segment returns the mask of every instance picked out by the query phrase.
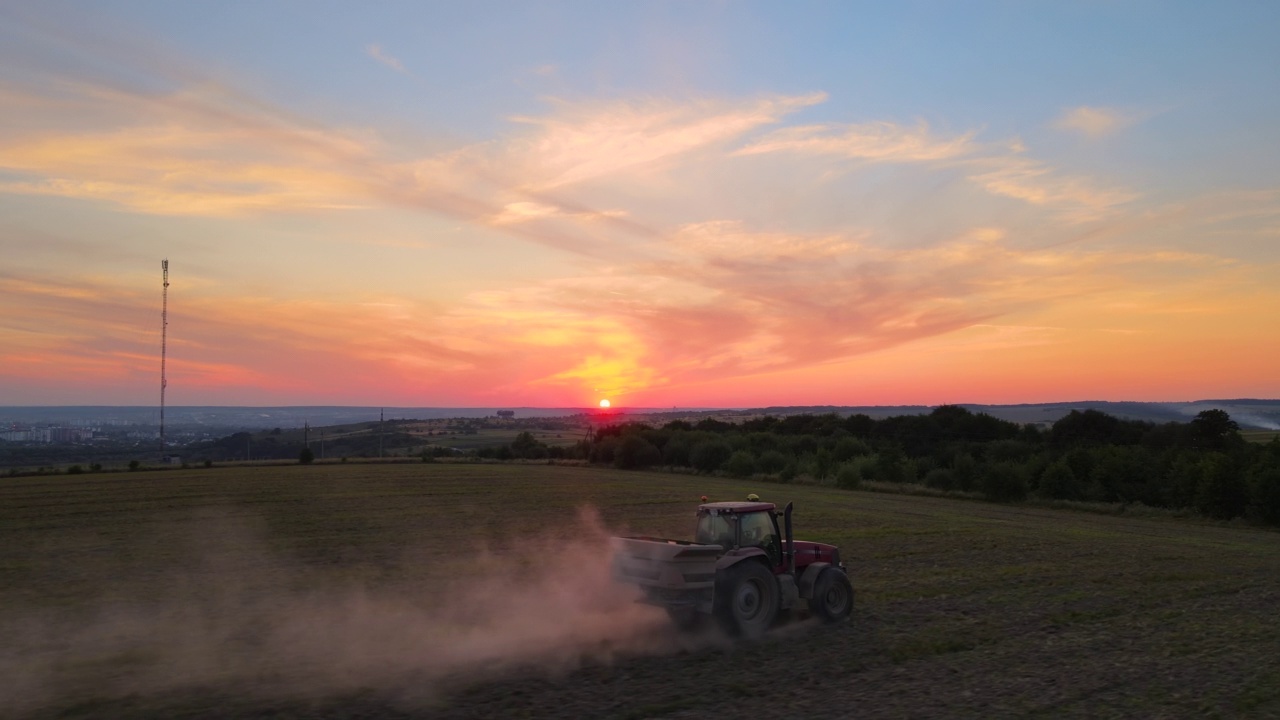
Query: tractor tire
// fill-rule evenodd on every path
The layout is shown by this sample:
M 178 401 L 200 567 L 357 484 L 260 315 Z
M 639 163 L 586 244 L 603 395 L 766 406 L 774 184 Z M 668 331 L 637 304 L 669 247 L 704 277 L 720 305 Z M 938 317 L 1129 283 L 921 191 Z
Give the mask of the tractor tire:
M 854 600 L 854 591 L 846 573 L 835 567 L 827 567 L 822 570 L 814 585 L 813 596 L 810 602 L 810 609 L 813 614 L 827 622 L 838 622 L 847 619 L 852 611 Z
M 777 581 L 767 567 L 757 561 L 743 561 L 725 571 L 724 576 L 717 582 L 713 606 L 716 619 L 723 630 L 732 637 L 759 638 L 767 631 L 777 617 L 780 603 L 780 593 Z

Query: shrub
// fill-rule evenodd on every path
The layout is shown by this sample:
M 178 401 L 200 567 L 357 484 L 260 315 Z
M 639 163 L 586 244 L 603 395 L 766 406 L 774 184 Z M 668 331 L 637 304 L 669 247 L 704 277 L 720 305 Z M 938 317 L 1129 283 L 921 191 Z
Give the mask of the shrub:
M 1195 502 L 1197 510 L 1208 517 L 1226 520 L 1243 514 L 1248 503 L 1248 489 L 1244 478 L 1229 457 L 1220 453 L 1212 453 L 1201 460 L 1202 475 Z
M 1255 467 L 1248 477 L 1249 505 L 1249 514 L 1256 521 L 1272 525 L 1280 525 L 1280 467 L 1263 467 Z
M 887 448 L 876 455 L 874 462 L 874 475 L 878 480 L 899 483 L 915 481 L 913 465 L 911 467 L 900 451 L 895 448 Z
M 622 469 L 636 469 L 649 467 L 660 464 L 662 460 L 662 453 L 654 444 L 637 434 L 628 434 L 619 441 L 614 452 L 613 463 L 615 467 Z
M 871 449 L 862 441 L 851 437 L 847 437 L 836 442 L 832 451 L 833 459 L 838 463 L 844 463 L 856 457 L 868 455 Z
M 977 487 L 979 478 L 978 466 L 973 456 L 967 453 L 959 453 L 953 459 L 951 465 L 957 488 L 963 491 L 972 491 Z
M 101 472 L 103 468 L 102 463 L 92 463 L 90 466 L 90 472 Z
M 1039 478 L 1038 489 L 1038 494 L 1047 498 L 1065 500 L 1074 500 L 1079 499 L 1080 495 L 1079 483 L 1069 464 L 1064 460 L 1058 460 L 1046 468 Z
M 204 467 L 207 468 L 211 468 L 213 465 L 213 461 L 210 459 L 205 459 L 203 462 Z
M 856 463 L 846 463 L 841 465 L 836 473 L 836 483 L 837 487 L 848 490 L 852 490 L 856 489 L 860 486 L 862 479 L 862 470 L 860 464 Z
M 932 488 L 948 491 L 956 488 L 957 484 L 954 471 L 946 468 L 934 468 L 927 473 L 924 478 L 925 485 Z
M 617 436 L 610 436 L 594 444 L 592 447 L 589 459 L 591 463 L 613 464 L 615 455 L 619 442 Z
M 71 466 L 67 470 L 67 474 L 80 474 L 84 472 L 83 468 L 80 465 L 76 464 Z
M 727 461 L 732 454 L 732 450 L 728 443 L 719 439 L 703 440 L 690 450 L 690 460 L 693 467 L 701 473 L 712 473 L 719 469 L 722 464 Z
M 986 499 L 996 502 L 1014 502 L 1024 500 L 1028 491 L 1028 482 L 1021 467 L 1012 463 L 994 463 L 986 466 L 981 478 L 981 490 Z
M 782 452 L 775 450 L 768 450 L 761 454 L 756 460 L 756 467 L 760 472 L 768 474 L 776 474 L 781 472 L 786 468 L 789 463 L 789 459 Z
M 314 453 L 309 447 L 303 447 L 299 454 L 299 464 L 311 464 L 314 460 Z
M 140 469 L 140 461 L 135 459 L 136 460 L 132 460 L 128 463 L 128 467 L 130 471 L 136 471 Z
M 749 477 L 756 472 L 756 463 L 754 458 L 750 452 L 744 450 L 740 450 L 735 452 L 722 464 L 721 469 L 728 474 L 735 477 L 744 478 Z

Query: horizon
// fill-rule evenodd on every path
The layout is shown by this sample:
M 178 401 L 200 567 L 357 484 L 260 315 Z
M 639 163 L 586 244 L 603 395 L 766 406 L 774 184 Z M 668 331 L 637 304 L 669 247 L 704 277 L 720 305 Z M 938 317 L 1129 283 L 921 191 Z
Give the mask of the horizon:
M 0 96 L 10 110 L 0 131 L 0 397 L 12 407 L 152 407 L 161 401 L 161 261 L 169 262 L 165 407 L 598 408 L 878 407 L 1116 402 L 1180 403 L 1280 397 L 1280 325 L 1280 102 L 1280 49 L 1269 30 L 1280 25 L 1280 6 L 1255 3 L 1041 6 L 989 2 L 925 6 L 657 2 L 623 5 L 541 1 L 512 5 L 335 6 L 319 13 L 242 1 L 205 5 L 114 1 L 0 7 Z

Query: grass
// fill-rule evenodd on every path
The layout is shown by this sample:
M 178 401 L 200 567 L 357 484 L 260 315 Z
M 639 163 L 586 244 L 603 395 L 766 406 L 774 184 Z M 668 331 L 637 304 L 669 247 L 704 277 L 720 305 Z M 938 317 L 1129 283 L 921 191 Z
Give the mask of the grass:
M 883 705 L 905 715 L 981 716 L 1005 706 L 1017 713 L 1085 717 L 1108 707 L 1132 716 L 1193 714 L 1213 708 L 1259 717 L 1280 715 L 1280 698 L 1270 680 L 1280 676 L 1280 636 L 1273 615 L 1280 598 L 1280 532 L 1188 522 L 1167 516 L 1128 517 L 797 485 L 783 486 L 696 476 L 549 465 L 354 463 L 243 467 L 8 478 L 0 481 L 0 628 L 37 615 L 87 616 L 172 585 L 220 579 L 229 557 L 233 572 L 264 577 L 234 590 L 251 596 L 283 582 L 308 593 L 341 584 L 371 589 L 473 572 L 476 554 L 500 552 L 519 536 L 573 537 L 579 507 L 593 506 L 609 528 L 687 538 L 698 496 L 737 500 L 752 491 L 773 502 L 795 501 L 797 537 L 838 544 L 858 594 L 854 620 L 845 628 L 728 652 L 635 659 L 611 669 L 608 682 L 594 682 L 590 667 L 560 681 L 508 681 L 517 693 L 463 693 L 491 716 L 539 716 L 538 709 L 562 700 L 578 712 L 604 717 L 656 717 L 686 711 L 709 712 L 752 688 L 752 702 L 780 717 L 799 712 L 804 700 L 781 691 L 775 678 L 820 678 L 834 667 L 855 681 L 842 689 L 871 718 L 884 697 L 942 698 L 937 706 Z M 147 693 L 114 699 L 92 687 L 69 688 L 40 717 L 135 717 L 190 714 L 207 696 L 151 698 Z M 109 655 L 79 657 L 76 662 L 128 668 L 142 659 Z M 470 717 L 461 702 L 434 707 L 432 717 Z M 603 699 L 630 694 L 643 700 L 623 711 Z M 340 703 L 329 708 L 334 717 L 355 712 Z M 245 715 L 264 712 L 249 699 Z

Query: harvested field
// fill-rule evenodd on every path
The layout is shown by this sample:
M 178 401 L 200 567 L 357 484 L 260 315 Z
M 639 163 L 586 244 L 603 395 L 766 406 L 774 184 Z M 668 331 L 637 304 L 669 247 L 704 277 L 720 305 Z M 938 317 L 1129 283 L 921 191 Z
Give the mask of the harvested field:
M 1280 533 L 1160 518 L 1139 519 L 931 498 L 546 465 L 353 464 L 194 470 L 7 479 L 0 487 L 0 693 L 8 716 L 40 718 L 340 718 L 699 718 L 731 708 L 758 716 L 783 718 L 1016 717 L 1280 717 Z M 839 543 L 859 597 L 852 621 L 834 628 L 801 621 L 779 627 L 762 643 L 733 645 L 714 635 L 684 636 L 606 580 L 605 537 L 625 529 L 684 537 L 699 494 L 734 500 L 749 492 L 796 505 L 797 537 Z

